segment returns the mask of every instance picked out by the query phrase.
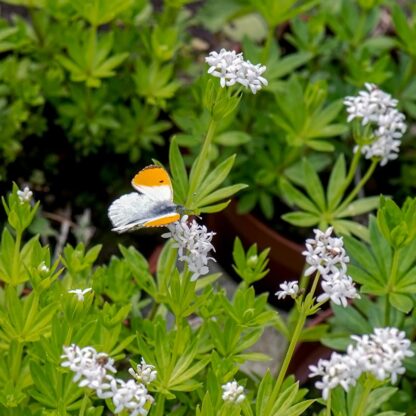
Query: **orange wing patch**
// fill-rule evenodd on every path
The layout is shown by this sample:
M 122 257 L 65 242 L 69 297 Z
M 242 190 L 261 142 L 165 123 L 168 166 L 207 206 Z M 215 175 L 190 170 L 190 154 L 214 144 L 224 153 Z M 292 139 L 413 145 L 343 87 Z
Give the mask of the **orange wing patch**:
M 172 213 L 160 218 L 153 220 L 147 222 L 143 224 L 143 227 L 154 227 L 163 226 L 179 220 L 181 216 L 177 213 Z
M 165 185 L 171 186 L 171 181 L 169 176 L 165 169 L 159 166 L 153 165 L 149 165 L 137 173 L 132 180 L 132 185 L 135 186 L 167 186 Z

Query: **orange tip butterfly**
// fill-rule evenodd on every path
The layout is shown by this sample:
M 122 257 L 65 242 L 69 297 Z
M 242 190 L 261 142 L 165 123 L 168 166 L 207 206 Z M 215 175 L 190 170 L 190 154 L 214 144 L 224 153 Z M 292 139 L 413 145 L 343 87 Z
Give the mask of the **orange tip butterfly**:
M 173 203 L 173 192 L 171 180 L 166 170 L 160 166 L 154 165 L 149 165 L 137 173 L 132 180 L 131 183 L 137 192 L 126 194 L 115 200 L 110 206 L 108 210 L 108 214 L 113 226 L 112 230 L 121 233 L 134 230 L 145 227 L 155 227 L 164 226 L 179 220 L 181 207 Z

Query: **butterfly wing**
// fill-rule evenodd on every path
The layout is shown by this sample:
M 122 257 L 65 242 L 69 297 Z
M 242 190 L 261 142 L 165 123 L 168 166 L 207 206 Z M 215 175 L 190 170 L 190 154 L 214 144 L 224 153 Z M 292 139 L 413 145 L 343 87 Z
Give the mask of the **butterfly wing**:
M 151 227 L 162 226 L 178 220 L 180 216 L 176 211 L 176 206 L 171 203 L 162 203 L 154 200 L 145 194 L 139 194 L 134 192 L 122 196 L 114 201 L 109 207 L 108 214 L 114 228 L 111 230 L 121 233 L 128 231 L 132 231 L 144 227 Z
M 173 202 L 173 193 L 171 180 L 166 170 L 160 166 L 154 165 L 149 165 L 137 173 L 131 181 L 133 187 L 140 193 L 145 195 L 152 200 L 157 201 L 166 201 Z

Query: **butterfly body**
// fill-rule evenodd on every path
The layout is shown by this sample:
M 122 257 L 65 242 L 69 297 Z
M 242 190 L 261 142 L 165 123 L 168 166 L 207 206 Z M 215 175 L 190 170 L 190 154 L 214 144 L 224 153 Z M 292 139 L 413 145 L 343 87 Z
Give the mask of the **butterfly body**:
M 108 214 L 114 228 L 112 230 L 120 233 L 146 227 L 154 227 L 167 225 L 180 219 L 180 215 L 178 212 L 179 207 L 173 203 L 173 192 L 170 178 L 166 170 L 159 166 L 151 165 L 146 167 L 136 174 L 132 181 L 132 185 L 137 191 L 122 196 L 114 201 L 109 208 Z

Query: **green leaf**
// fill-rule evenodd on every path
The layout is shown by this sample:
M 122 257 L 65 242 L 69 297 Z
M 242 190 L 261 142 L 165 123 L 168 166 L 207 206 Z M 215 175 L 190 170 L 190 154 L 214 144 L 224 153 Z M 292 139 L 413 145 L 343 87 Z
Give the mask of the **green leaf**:
M 327 141 L 315 139 L 312 139 L 307 141 L 307 146 L 317 151 L 326 152 L 333 152 L 335 149 L 334 145 L 330 143 Z M 332 132 L 328 132 L 329 136 L 333 135 Z
M 339 234 L 348 235 L 352 234 L 358 237 L 364 241 L 369 241 L 369 232 L 367 228 L 363 225 L 359 223 L 353 221 L 347 220 L 337 220 L 332 221 L 335 231 Z
M 215 168 L 207 175 L 203 181 L 200 186 L 201 191 L 199 193 L 198 197 L 202 199 L 210 194 L 222 184 L 229 174 L 234 164 L 235 159 L 236 155 L 234 154 L 226 159 Z
M 338 192 L 344 186 L 344 182 L 346 178 L 346 169 L 345 158 L 342 153 L 338 158 L 331 172 L 328 185 L 327 194 L 327 204 L 330 211 L 332 211 L 338 204 L 342 198 L 344 192 Z
M 379 410 L 383 403 L 386 403 L 392 395 L 393 396 L 399 389 L 395 387 L 381 387 L 372 391 L 369 396 L 367 402 L 366 411 L 366 415 L 380 414 L 379 412 L 375 413 L 378 409 Z
M 268 65 L 267 75 L 268 80 L 275 80 L 283 77 L 291 73 L 295 69 L 300 66 L 309 61 L 313 56 L 310 52 L 299 52 L 288 55 L 281 59 L 279 59 L 277 63 L 269 68 Z
M 231 199 L 221 203 L 207 206 L 202 206 L 204 207 L 199 208 L 200 213 L 216 213 L 221 211 L 228 207 L 228 206 L 231 202 Z
M 405 46 L 413 56 L 416 52 L 416 48 L 415 43 L 411 41 L 415 36 L 415 30 L 410 28 L 406 15 L 400 6 L 393 4 L 392 7 L 392 17 L 396 31 L 397 31 L 398 35 Z
M 172 175 L 172 179 L 174 192 L 174 201 L 177 203 L 184 204 L 188 190 L 188 178 L 186 169 L 185 164 L 175 137 L 173 137 L 170 144 L 169 151 L 169 161 L 170 171 Z
M 295 212 L 287 213 L 281 216 L 282 219 L 290 223 L 291 224 L 301 227 L 309 227 L 315 225 L 319 223 L 320 219 L 317 215 L 306 212 L 300 211 L 299 212 Z
M 291 205 L 295 204 L 298 207 L 306 211 L 309 211 L 313 213 L 319 214 L 319 211 L 315 204 L 301 192 L 292 185 L 289 181 L 282 177 L 280 180 L 280 186 L 283 197 L 286 198 Z
M 397 293 L 390 293 L 389 296 L 389 301 L 393 307 L 394 307 L 398 310 L 404 313 L 408 313 L 414 307 L 414 303 L 413 299 L 409 296 L 405 294 Z
M 199 207 L 212 204 L 224 199 L 231 197 L 239 191 L 247 187 L 247 185 L 243 184 L 235 184 L 237 185 L 233 185 L 222 188 L 214 192 L 198 201 L 198 205 Z
M 304 181 L 304 186 L 310 198 L 314 201 L 321 211 L 321 212 L 325 212 L 325 196 L 323 188 L 320 180 L 318 175 L 315 170 L 306 158 L 303 161 L 304 177 L 305 183 Z
M 360 215 L 368 212 L 377 208 L 379 204 L 379 196 L 374 196 L 372 197 L 367 197 L 359 199 L 349 204 L 346 208 L 339 212 L 336 212 L 336 216 L 339 218 L 346 217 L 350 217 Z
M 248 134 L 244 132 L 240 131 L 228 131 L 214 137 L 214 143 L 225 146 L 237 146 L 250 142 L 251 138 L 252 137 Z

